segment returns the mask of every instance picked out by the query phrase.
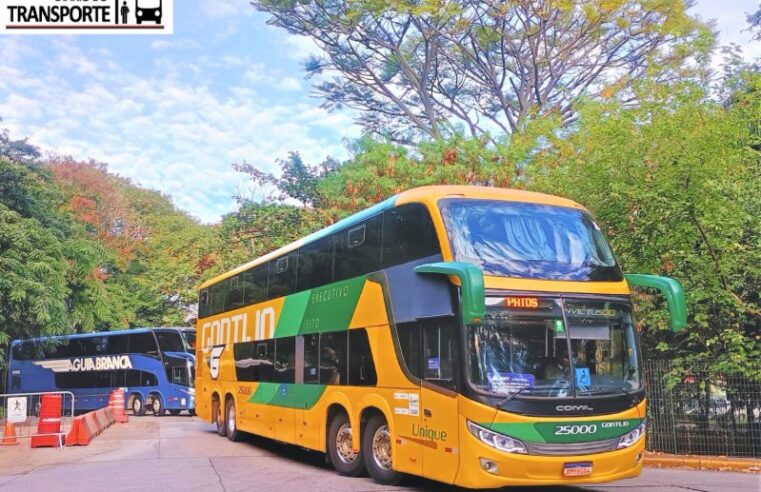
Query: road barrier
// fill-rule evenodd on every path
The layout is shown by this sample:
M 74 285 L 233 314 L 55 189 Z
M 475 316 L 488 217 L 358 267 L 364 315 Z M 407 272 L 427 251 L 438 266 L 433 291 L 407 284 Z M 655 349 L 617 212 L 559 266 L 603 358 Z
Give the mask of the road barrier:
M 63 436 L 69 431 L 75 411 L 75 401 L 73 393 L 65 390 L 55 392 L 44 392 L 5 394 L 0 394 L 0 429 L 2 433 L 0 440 L 0 445 L 12 445 L 20 443 L 24 439 L 29 439 L 32 447 L 49 446 L 62 446 Z
M 61 431 L 62 401 L 61 394 L 49 394 L 41 396 L 41 401 L 37 430 L 31 437 L 31 448 L 62 446 L 65 433 Z
M 109 407 L 113 410 L 115 421 L 118 423 L 127 423 L 129 419 L 125 411 L 125 391 L 122 387 L 112 392 L 109 397 Z
M 66 446 L 84 445 L 88 445 L 94 437 L 100 434 L 107 428 L 116 422 L 126 422 L 126 415 L 124 415 L 124 389 L 116 389 L 109 396 L 109 406 L 96 410 L 87 413 L 74 418 L 71 429 L 66 436 L 65 441 Z M 124 418 L 119 420 L 120 411 Z M 119 402 L 121 395 L 121 405 Z

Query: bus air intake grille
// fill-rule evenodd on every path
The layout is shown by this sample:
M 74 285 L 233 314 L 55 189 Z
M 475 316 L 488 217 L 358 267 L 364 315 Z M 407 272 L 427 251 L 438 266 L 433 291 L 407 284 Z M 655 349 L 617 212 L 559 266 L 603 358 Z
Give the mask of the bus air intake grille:
M 563 456 L 568 455 L 584 455 L 616 450 L 620 437 L 611 439 L 587 442 L 562 444 L 554 443 L 533 443 L 525 442 L 527 448 L 528 454 L 533 455 Z

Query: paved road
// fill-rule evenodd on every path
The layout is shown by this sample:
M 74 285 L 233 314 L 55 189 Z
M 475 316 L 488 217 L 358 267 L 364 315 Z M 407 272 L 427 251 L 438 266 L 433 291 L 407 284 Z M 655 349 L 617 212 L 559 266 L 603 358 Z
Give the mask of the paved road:
M 131 418 L 129 424 L 115 425 L 108 429 L 88 446 L 59 449 L 30 449 L 27 441 L 18 446 L 0 447 L 0 491 L 111 491 L 148 489 L 152 491 L 236 491 L 251 490 L 295 492 L 303 490 L 317 491 L 442 491 L 453 492 L 461 490 L 421 479 L 410 479 L 401 487 L 386 487 L 375 484 L 368 478 L 348 478 L 339 476 L 325 463 L 323 455 L 253 437 L 241 443 L 233 443 L 216 435 L 212 426 L 190 417 Z M 614 484 L 584 488 L 541 488 L 529 490 L 574 492 L 585 491 L 620 491 L 646 490 L 650 492 L 703 491 L 761 491 L 761 475 L 740 473 L 647 469 L 640 478 Z

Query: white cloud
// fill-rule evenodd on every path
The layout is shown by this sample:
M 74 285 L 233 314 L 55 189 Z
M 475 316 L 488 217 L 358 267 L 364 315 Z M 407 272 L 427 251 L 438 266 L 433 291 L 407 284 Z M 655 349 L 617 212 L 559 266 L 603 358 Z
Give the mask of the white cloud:
M 277 87 L 282 90 L 287 91 L 296 91 L 301 90 L 301 83 L 296 79 L 292 77 L 286 77 L 280 80 Z
M 201 10 L 204 15 L 211 19 L 215 19 L 233 17 L 250 14 L 253 9 L 248 2 L 237 0 L 203 0 L 201 3 Z
M 311 38 L 299 35 L 289 35 L 283 43 L 289 58 L 300 61 L 311 55 L 319 56 L 323 54 L 323 52 Z M 281 29 L 272 27 L 274 29 Z
M 191 49 L 199 47 L 199 45 L 197 41 L 190 39 L 159 39 L 151 42 L 150 47 L 154 50 L 181 49 Z
M 702 0 L 698 0 L 690 12 L 698 15 L 704 20 L 714 20 L 719 33 L 719 45 L 726 45 L 732 43 L 739 45 L 746 62 L 761 57 L 761 42 L 752 40 L 752 35 L 748 30 L 749 25 L 746 20 L 746 15 L 758 10 L 761 6 L 758 0 Z M 716 68 L 721 64 L 722 56 L 718 51 L 714 56 L 713 64 Z
M 3 66 L 1 72 L 11 75 L 0 83 L 0 116 L 17 137 L 27 136 L 44 150 L 70 155 L 79 159 L 91 158 L 108 164 L 111 170 L 142 185 L 171 195 L 176 205 L 206 222 L 216 222 L 221 215 L 234 209 L 233 195 L 245 184 L 245 176 L 232 170 L 231 163 L 245 160 L 262 169 L 274 170 L 276 159 L 285 157 L 290 150 L 297 150 L 310 162 L 319 162 L 327 156 L 345 157 L 347 151 L 340 143 L 340 136 L 357 132 L 348 118 L 330 114 L 316 107 L 320 101 L 310 101 L 298 95 L 283 103 L 259 96 L 251 88 L 231 86 L 213 89 L 207 83 L 171 70 L 153 70 L 142 76 L 114 61 L 108 53 L 89 51 L 65 42 L 54 44 L 45 55 Z M 249 78 L 256 82 L 296 91 L 300 81 L 260 66 L 249 67 Z M 62 78 L 62 63 L 68 72 L 86 75 L 79 80 Z M 327 120 L 333 123 L 330 128 L 323 126 Z M 30 78 L 36 80 L 35 85 L 26 83 Z M 115 65 L 117 69 L 100 68 Z

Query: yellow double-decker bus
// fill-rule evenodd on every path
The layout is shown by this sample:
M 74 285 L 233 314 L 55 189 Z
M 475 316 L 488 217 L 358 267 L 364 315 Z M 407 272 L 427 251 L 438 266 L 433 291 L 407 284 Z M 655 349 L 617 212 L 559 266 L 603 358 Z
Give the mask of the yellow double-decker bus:
M 596 223 L 582 206 L 564 198 L 522 191 L 468 186 L 437 186 L 412 189 L 211 280 L 200 287 L 195 409 L 200 417 L 215 424 L 219 434 L 236 441 L 244 431 L 327 453 L 337 472 L 354 477 L 367 471 L 378 483 L 395 484 L 405 473 L 472 488 L 524 485 L 596 483 L 638 476 L 642 467 L 646 412 L 641 361 L 628 287 L 633 284 L 661 289 L 669 303 L 672 327 L 679 330 L 686 318 L 683 292 L 675 280 L 647 275 L 624 275 Z

